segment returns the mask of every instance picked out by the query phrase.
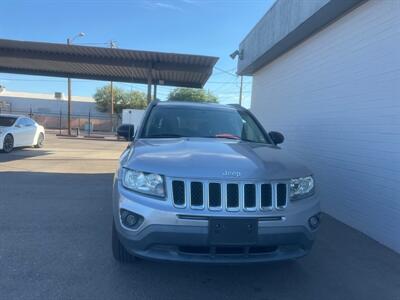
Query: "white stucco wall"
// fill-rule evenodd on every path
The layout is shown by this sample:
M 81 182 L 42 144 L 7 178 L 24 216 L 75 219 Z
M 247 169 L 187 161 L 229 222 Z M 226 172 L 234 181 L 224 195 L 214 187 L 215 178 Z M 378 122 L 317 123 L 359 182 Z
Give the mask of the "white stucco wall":
M 285 134 L 286 140 L 283 147 L 306 162 L 315 173 L 318 193 L 322 200 L 323 211 L 352 226 L 400 253 L 400 0 L 370 0 L 346 15 L 257 72 L 254 76 L 251 109 L 268 130 L 278 130 Z

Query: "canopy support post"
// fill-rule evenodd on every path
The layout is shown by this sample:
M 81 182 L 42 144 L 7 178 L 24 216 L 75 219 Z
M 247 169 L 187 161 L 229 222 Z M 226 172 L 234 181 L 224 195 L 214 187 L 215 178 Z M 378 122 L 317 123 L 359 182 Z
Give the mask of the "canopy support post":
M 155 82 L 153 92 L 153 100 L 157 100 L 157 85 Z
M 150 103 L 152 99 L 151 95 L 152 85 L 152 67 L 151 63 L 148 70 L 147 83 L 147 104 L 149 104 Z

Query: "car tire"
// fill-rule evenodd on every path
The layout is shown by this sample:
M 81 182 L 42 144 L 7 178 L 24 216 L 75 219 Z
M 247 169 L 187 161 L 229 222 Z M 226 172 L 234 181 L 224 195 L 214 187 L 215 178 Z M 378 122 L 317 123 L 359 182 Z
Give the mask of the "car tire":
M 3 151 L 6 153 L 10 153 L 14 148 L 14 139 L 12 135 L 11 134 L 7 134 L 4 138 L 3 143 Z
M 43 148 L 44 144 L 44 134 L 42 133 L 40 133 L 38 137 L 37 144 L 36 143 L 35 148 Z
M 37 140 L 37 144 L 33 147 L 38 148 L 42 148 L 44 145 L 44 134 L 42 133 L 40 133 Z
M 112 250 L 114 259 L 121 263 L 130 263 L 134 261 L 135 257 L 130 254 L 125 248 L 120 241 L 119 236 L 116 230 L 115 224 L 113 219 L 112 232 Z

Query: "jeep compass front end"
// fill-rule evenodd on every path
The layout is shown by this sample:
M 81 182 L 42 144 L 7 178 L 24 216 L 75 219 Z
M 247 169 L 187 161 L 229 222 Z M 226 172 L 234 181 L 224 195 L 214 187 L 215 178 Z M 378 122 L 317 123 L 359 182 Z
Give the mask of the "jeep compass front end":
M 113 234 L 112 245 L 114 257 L 119 261 L 130 261 L 135 257 L 185 262 L 230 263 L 262 262 L 295 258 L 303 256 L 311 249 L 319 222 L 319 200 L 315 194 L 315 183 L 311 172 L 277 145 L 283 142 L 283 135 L 277 132 L 267 133 L 251 113 L 242 107 L 211 104 L 200 104 L 180 102 L 154 102 L 149 105 L 141 126 L 137 131 L 133 141 L 120 158 L 120 166 L 115 175 L 113 194 Z

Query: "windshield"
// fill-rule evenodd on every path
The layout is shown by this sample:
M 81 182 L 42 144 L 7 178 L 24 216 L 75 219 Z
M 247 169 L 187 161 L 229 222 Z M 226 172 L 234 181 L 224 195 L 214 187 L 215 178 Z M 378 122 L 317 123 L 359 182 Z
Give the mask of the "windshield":
M 217 109 L 193 107 L 169 107 L 155 106 L 152 111 L 144 127 L 142 138 L 162 138 L 185 137 L 197 137 L 234 139 L 259 143 L 270 143 L 265 137 L 262 131 L 253 118 L 246 112 L 233 109 Z
M 5 127 L 9 127 L 13 126 L 15 122 L 17 119 L 16 117 L 4 116 L 0 116 L 0 126 Z

